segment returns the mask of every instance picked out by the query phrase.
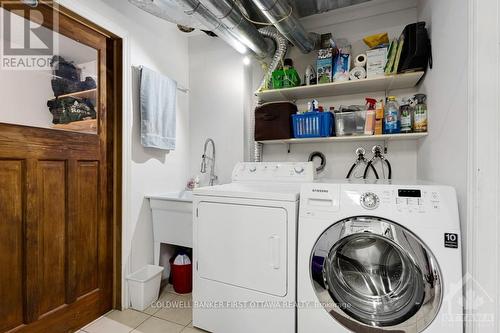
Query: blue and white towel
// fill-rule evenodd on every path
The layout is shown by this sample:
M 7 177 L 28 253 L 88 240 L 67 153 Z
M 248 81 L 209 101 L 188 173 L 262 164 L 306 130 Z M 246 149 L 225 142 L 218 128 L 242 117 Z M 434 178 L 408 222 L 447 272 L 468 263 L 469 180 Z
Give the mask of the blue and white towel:
M 141 142 L 144 147 L 148 147 L 169 150 L 174 150 L 176 145 L 176 104 L 177 82 L 167 77 L 148 68 L 142 67 L 141 73 L 140 92 L 141 128 Z

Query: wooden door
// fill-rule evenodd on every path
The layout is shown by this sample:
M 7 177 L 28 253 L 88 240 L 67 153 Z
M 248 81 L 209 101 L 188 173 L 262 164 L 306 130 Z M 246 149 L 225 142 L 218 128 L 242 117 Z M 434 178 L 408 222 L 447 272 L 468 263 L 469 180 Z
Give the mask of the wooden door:
M 96 134 L 75 132 L 0 123 L 0 332 L 71 332 L 110 310 L 113 305 L 113 273 L 117 258 L 113 254 L 114 234 L 116 230 L 113 224 L 117 217 L 118 205 L 117 163 L 118 129 L 117 102 L 120 81 L 117 77 L 119 62 L 115 56 L 120 51 L 117 42 L 69 12 L 59 8 L 59 33 L 96 49 L 98 56 L 98 89 L 97 93 L 98 127 Z M 39 5 L 40 11 L 52 11 L 51 5 Z M 9 3 L 3 8 L 8 8 L 22 5 Z M 45 20 L 44 25 L 51 27 L 52 22 Z

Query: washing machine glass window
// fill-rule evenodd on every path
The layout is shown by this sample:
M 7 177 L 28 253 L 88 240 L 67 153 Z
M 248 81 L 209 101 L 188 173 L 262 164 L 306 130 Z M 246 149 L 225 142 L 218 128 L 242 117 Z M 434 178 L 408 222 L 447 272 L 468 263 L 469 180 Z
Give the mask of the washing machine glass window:
M 410 326 L 416 326 L 409 331 L 421 332 L 429 325 L 438 313 L 442 297 L 442 280 L 439 268 L 433 255 L 428 249 L 413 233 L 394 222 L 372 217 L 354 217 L 334 224 L 321 235 L 314 248 L 311 259 L 311 276 L 315 291 L 324 308 L 343 325 L 354 331 L 359 331 L 361 326 L 390 328 L 406 332 Z

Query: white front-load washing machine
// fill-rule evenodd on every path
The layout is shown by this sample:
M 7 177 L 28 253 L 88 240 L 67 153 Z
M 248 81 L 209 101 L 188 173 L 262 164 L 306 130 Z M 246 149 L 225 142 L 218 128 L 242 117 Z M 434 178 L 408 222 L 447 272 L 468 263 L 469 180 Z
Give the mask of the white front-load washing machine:
M 234 168 L 231 184 L 195 189 L 193 199 L 194 217 L 193 257 L 194 261 L 193 282 L 193 325 L 210 332 L 219 333 L 296 333 L 296 263 L 298 206 L 301 183 L 314 181 L 315 170 L 312 163 L 271 163 L 240 163 Z
M 459 217 L 455 190 L 451 187 L 416 184 L 411 185 L 381 184 L 339 182 L 307 184 L 302 186 L 298 235 L 298 278 L 297 282 L 298 314 L 298 333 L 323 332 L 349 332 L 454 333 L 463 332 L 462 313 L 462 273 Z

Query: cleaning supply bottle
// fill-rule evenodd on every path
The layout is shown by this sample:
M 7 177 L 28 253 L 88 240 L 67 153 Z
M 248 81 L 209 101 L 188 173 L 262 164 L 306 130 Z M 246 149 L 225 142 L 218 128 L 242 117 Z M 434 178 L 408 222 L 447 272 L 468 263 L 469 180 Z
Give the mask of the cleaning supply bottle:
M 385 108 L 384 117 L 384 134 L 395 134 L 400 133 L 400 112 L 398 103 L 395 96 L 389 96 L 388 101 Z
M 414 132 L 427 132 L 428 121 L 427 110 L 426 100 L 427 96 L 424 94 L 417 94 L 414 96 L 416 103 L 414 114 Z
M 403 98 L 401 104 L 400 108 L 401 126 L 401 133 L 410 133 L 412 132 L 413 124 L 413 111 L 408 100 Z
M 383 100 L 381 100 L 376 103 L 375 118 L 375 127 L 374 134 L 377 135 L 382 135 L 383 133 L 383 127 L 384 109 L 384 105 Z
M 375 126 L 376 112 L 376 107 L 377 101 L 374 99 L 370 98 L 366 98 L 366 103 L 367 109 L 366 113 L 365 122 L 364 134 L 367 135 L 373 135 L 374 133 Z

